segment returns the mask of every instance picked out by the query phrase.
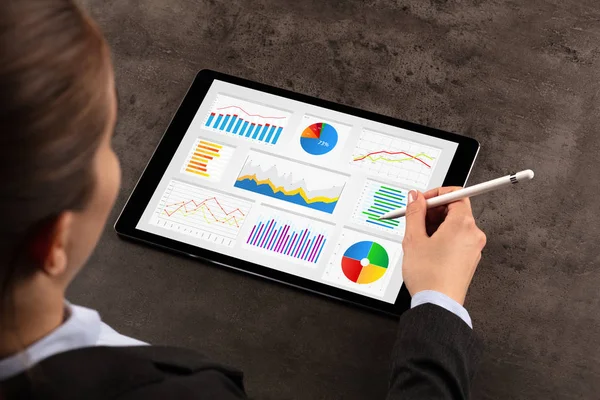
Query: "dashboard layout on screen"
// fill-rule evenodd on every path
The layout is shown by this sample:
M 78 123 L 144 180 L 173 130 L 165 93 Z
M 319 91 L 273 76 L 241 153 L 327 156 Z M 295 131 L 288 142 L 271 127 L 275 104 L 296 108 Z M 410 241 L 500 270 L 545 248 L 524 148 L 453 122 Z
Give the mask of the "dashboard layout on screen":
M 406 130 L 221 81 L 215 79 L 137 224 L 137 229 L 210 250 L 393 304 L 402 286 L 402 240 L 405 228 L 404 219 L 380 221 L 378 217 L 388 211 L 405 206 L 409 189 L 422 191 L 442 185 L 457 148 L 457 143 Z

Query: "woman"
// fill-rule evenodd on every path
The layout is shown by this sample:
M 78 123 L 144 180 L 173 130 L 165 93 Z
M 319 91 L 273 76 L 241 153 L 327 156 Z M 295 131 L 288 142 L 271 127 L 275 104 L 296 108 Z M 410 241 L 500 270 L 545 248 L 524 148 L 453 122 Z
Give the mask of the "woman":
M 68 304 L 64 291 L 85 263 L 97 243 L 119 190 L 120 167 L 110 143 L 116 120 L 116 97 L 109 49 L 96 24 L 70 0 L 6 0 L 0 3 L 0 175 L 2 179 L 0 203 L 4 211 L 0 229 L 0 399 L 63 399 L 67 398 L 104 399 L 224 399 L 245 398 L 241 373 L 209 361 L 195 353 L 180 349 L 155 347 L 117 333 L 102 322 L 95 311 Z M 475 226 L 468 199 L 436 210 L 425 210 L 425 198 L 453 189 L 437 189 L 424 194 L 410 192 L 403 270 L 405 282 L 413 297 L 413 308 L 402 317 L 400 333 L 396 348 L 389 398 L 466 398 L 477 352 L 467 312 L 461 307 L 486 238 Z

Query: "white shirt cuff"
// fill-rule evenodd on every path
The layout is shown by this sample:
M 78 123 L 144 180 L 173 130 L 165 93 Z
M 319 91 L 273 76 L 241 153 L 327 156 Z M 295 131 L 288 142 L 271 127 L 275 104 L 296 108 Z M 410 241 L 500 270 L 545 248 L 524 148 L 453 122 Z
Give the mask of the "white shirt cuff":
M 411 304 L 411 308 L 414 308 L 420 305 L 428 303 L 439 306 L 451 312 L 461 318 L 468 326 L 472 328 L 472 322 L 468 312 L 464 307 L 457 302 L 446 295 L 440 292 L 432 290 L 425 290 L 417 293 L 412 297 Z

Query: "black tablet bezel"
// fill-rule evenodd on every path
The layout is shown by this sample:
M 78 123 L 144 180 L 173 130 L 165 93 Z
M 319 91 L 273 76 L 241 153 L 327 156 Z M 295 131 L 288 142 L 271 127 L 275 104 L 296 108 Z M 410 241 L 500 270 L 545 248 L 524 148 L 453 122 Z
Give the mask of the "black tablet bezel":
M 218 80 L 280 96 L 397 127 L 458 143 L 457 149 L 443 184 L 445 186 L 461 186 L 465 184 L 479 149 L 479 143 L 471 138 L 347 106 L 209 70 L 202 70 L 197 75 L 167 129 L 115 224 L 115 230 L 121 237 L 138 241 L 213 263 L 268 278 L 273 280 L 393 315 L 399 315 L 409 307 L 410 297 L 404 284 L 394 304 L 368 297 L 322 283 L 290 274 L 213 251 L 194 246 L 137 229 L 136 227 L 157 186 L 214 80 Z

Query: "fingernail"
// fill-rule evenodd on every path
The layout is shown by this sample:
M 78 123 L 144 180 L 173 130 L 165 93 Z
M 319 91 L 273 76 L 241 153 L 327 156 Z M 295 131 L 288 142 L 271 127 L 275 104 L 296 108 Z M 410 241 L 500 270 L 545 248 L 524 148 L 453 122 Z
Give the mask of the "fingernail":
M 418 192 L 414 191 L 410 191 L 408 195 L 408 204 L 412 203 L 413 201 L 417 199 L 418 195 Z

